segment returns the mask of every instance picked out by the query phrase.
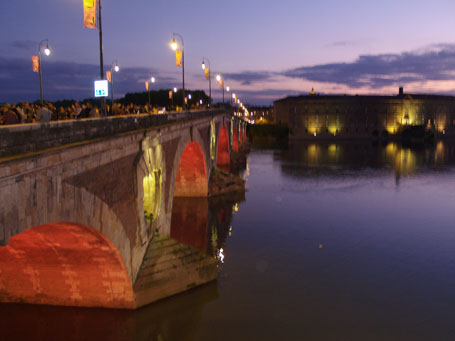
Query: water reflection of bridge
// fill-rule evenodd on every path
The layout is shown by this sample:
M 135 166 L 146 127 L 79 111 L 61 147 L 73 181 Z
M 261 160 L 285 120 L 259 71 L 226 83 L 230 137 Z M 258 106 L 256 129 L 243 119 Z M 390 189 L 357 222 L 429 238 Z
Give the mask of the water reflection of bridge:
M 135 311 L 125 310 L 112 310 L 9 304 L 0 304 L 0 325 L 3 331 L 3 336 L 26 340 L 30 339 L 51 340 L 63 339 L 67 340 L 96 339 L 122 340 L 131 339 L 147 339 L 152 335 L 158 339 L 168 340 L 181 339 L 192 339 L 195 331 L 192 327 L 196 325 L 206 304 L 218 298 L 217 286 L 215 281 L 193 290 L 190 295 L 182 294 Z M 177 199 L 173 207 L 171 233 L 171 237 L 163 237 L 170 247 L 152 260 L 156 265 L 168 268 L 156 282 L 162 288 L 169 284 L 171 288 L 177 289 L 206 276 L 216 277 L 219 260 L 220 250 L 226 248 L 226 240 L 230 232 L 234 207 L 245 198 L 242 195 L 209 199 L 203 198 L 197 200 L 182 198 Z M 148 252 L 157 247 L 160 242 L 160 238 L 149 246 Z

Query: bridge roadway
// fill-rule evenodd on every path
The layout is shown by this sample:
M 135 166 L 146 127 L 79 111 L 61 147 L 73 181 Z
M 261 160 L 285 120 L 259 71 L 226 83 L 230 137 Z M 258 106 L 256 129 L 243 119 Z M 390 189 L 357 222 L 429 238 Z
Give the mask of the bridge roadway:
M 98 306 L 112 308 L 134 308 L 216 278 L 216 271 L 207 271 L 209 263 L 194 267 L 194 276 L 185 275 L 178 278 L 179 283 L 168 290 L 159 287 L 145 288 L 141 284 L 141 295 L 135 295 L 135 282 L 147 283 L 140 277 L 144 257 L 151 242 L 170 235 L 171 216 L 174 197 L 207 197 L 209 180 L 212 168 L 229 166 L 231 152 L 238 150 L 246 135 L 246 123 L 225 110 L 212 110 L 166 115 L 135 115 L 76 121 L 68 121 L 0 127 L 0 244 L 0 302 L 17 302 L 74 306 Z M 175 255 L 176 249 L 169 251 Z

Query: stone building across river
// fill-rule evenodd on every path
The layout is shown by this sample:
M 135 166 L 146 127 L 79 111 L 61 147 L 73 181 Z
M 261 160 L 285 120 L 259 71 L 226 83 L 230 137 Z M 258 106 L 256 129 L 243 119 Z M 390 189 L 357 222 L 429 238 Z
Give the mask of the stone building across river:
M 298 139 L 329 138 L 352 138 L 389 137 L 397 135 L 407 129 L 418 129 L 427 131 L 433 131 L 437 137 L 455 135 L 455 97 L 451 96 L 416 94 L 405 94 L 401 86 L 397 96 L 380 96 L 316 95 L 313 90 L 311 95 L 293 96 L 278 100 L 274 102 L 275 123 L 289 126 L 290 137 Z

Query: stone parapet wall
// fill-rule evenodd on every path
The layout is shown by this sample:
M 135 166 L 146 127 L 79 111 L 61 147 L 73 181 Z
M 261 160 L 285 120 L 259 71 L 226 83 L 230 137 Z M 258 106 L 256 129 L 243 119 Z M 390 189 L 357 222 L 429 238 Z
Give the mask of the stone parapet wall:
M 208 116 L 214 116 L 227 112 L 221 109 L 217 110 L 213 110 L 198 111 L 153 115 L 145 114 L 135 115 L 117 116 L 102 118 L 75 120 L 59 121 L 47 123 L 40 123 L 13 125 L 0 127 L 0 157 L 5 157 L 13 155 L 22 154 L 79 142 L 92 139 L 112 136 L 118 134 L 130 131 L 145 129 L 156 126 L 164 125 L 180 121 L 186 121 Z

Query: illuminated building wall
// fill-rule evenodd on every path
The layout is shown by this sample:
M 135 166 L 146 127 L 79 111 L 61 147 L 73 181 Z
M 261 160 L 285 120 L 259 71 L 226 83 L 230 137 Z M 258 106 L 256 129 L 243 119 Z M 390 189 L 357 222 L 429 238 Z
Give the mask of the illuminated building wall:
M 434 95 L 413 95 L 400 93 L 396 96 L 324 96 L 314 95 L 290 97 L 274 102 L 275 122 L 289 126 L 291 137 L 297 138 L 332 137 L 367 137 L 393 135 L 410 126 L 422 126 L 429 130 L 434 130 L 437 135 L 455 135 L 455 97 Z

